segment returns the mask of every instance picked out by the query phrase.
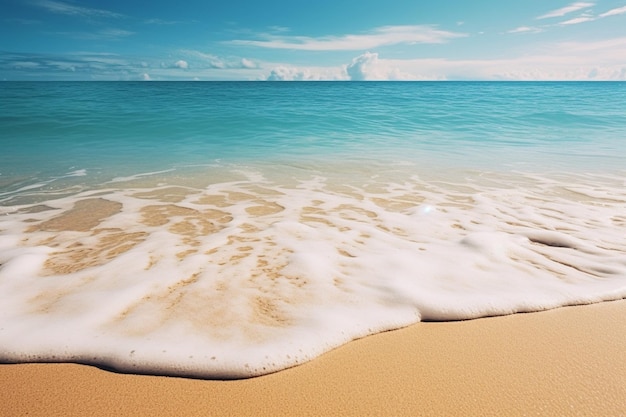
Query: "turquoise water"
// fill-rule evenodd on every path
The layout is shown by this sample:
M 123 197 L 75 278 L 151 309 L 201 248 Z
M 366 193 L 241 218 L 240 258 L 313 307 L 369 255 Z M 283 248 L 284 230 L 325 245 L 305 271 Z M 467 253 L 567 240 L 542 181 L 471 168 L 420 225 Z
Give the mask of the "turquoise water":
M 377 82 L 268 83 L 264 82 L 166 83 L 12 83 L 0 83 L 0 295 L 0 362 L 60 361 L 90 363 L 130 372 L 216 378 L 251 377 L 294 366 L 353 339 L 427 320 L 460 320 L 626 298 L 626 83 Z
M 0 138 L 3 148 L 0 158 L 0 173 L 6 185 L 14 177 L 44 180 L 81 169 L 100 178 L 224 161 L 232 162 L 265 160 L 279 165 L 305 159 L 358 158 L 425 163 L 433 161 L 440 165 L 517 169 L 563 168 L 567 169 L 622 168 L 626 157 L 626 83 L 274 83 L 226 82 L 222 83 L 4 83 L 0 96 Z

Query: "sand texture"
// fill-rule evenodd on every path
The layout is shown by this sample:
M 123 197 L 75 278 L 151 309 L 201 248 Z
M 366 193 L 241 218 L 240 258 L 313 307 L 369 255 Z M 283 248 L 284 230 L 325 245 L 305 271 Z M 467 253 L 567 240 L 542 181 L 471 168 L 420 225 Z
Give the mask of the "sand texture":
M 473 415 L 516 416 L 626 416 L 626 300 L 584 306 L 568 307 L 543 312 L 458 322 L 422 323 L 403 329 L 376 335 L 352 342 L 303 365 L 266 376 L 239 381 L 215 381 L 119 374 L 88 366 L 69 364 L 46 364 L 0 365 L 0 415 L 5 416 L 37 415 L 42 416 L 116 416 L 147 415 L 174 416 L 190 415 L 331 416 Z

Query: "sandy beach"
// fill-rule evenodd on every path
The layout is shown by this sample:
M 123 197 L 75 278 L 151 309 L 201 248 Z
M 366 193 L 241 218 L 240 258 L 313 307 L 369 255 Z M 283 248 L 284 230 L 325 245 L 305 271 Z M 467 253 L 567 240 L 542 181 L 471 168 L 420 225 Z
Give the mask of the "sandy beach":
M 407 328 L 372 336 L 347 344 L 303 365 L 266 376 L 236 381 L 211 381 L 114 373 L 89 366 L 70 364 L 0 364 L 0 403 L 2 416 L 38 415 L 45 416 L 166 415 L 170 416 L 193 415 L 339 416 L 464 415 L 626 416 L 626 300 L 584 306 L 566 307 L 549 311 L 459 322 L 420 323 Z

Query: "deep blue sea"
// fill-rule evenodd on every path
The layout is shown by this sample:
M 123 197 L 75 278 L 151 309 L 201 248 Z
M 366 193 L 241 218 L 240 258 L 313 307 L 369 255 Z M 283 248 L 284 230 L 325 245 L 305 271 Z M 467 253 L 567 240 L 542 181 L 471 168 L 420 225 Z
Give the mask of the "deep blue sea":
M 531 311 L 626 297 L 626 83 L 542 82 L 154 82 L 0 82 L 0 289 L 0 361 L 67 361 L 93 363 L 127 371 L 212 378 L 233 378 L 259 375 L 299 364 L 350 340 L 425 320 L 455 320 Z

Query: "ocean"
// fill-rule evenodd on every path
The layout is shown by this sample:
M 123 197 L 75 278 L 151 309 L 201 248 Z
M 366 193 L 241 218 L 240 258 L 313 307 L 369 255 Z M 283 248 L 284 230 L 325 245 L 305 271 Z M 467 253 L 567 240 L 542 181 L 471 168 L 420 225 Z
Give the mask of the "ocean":
M 0 362 L 80 362 L 128 372 L 208 378 L 242 378 L 265 374 L 303 363 L 354 339 L 424 321 L 463 320 L 626 298 L 626 83 L 536 82 L 5 82 L 0 84 Z

